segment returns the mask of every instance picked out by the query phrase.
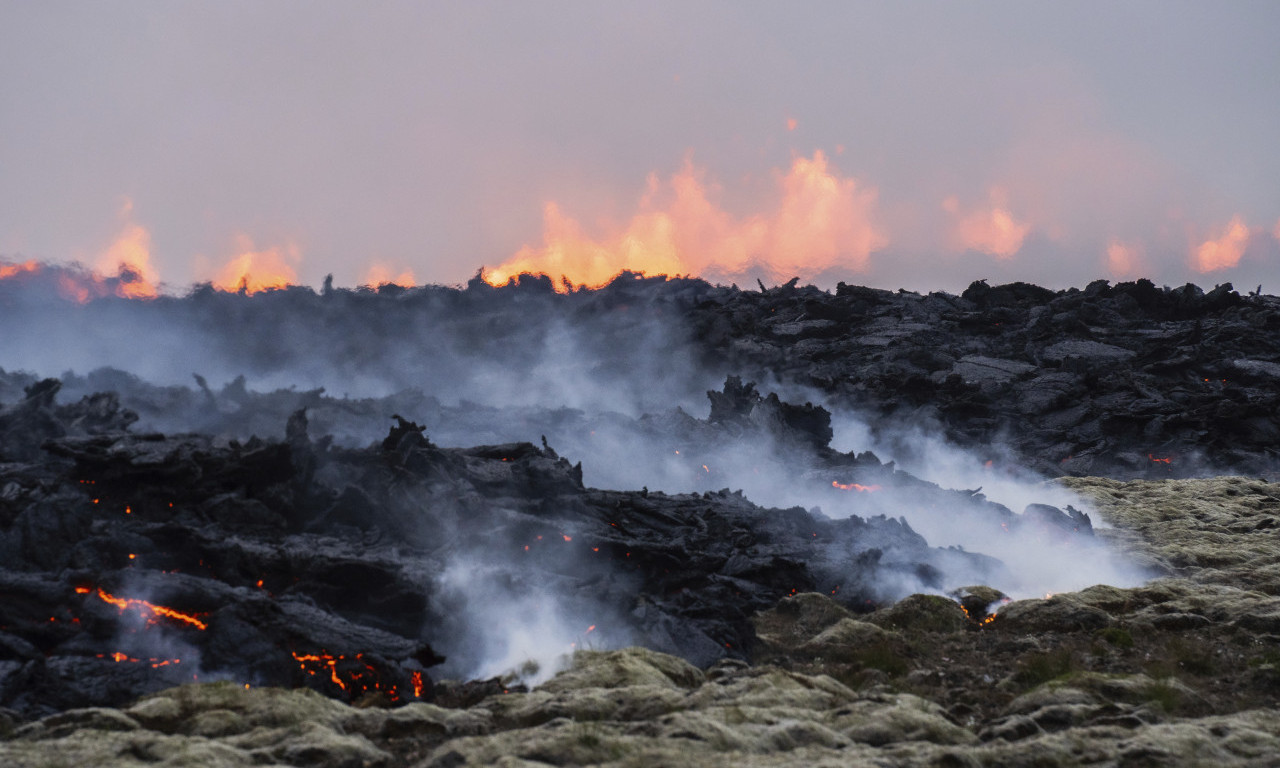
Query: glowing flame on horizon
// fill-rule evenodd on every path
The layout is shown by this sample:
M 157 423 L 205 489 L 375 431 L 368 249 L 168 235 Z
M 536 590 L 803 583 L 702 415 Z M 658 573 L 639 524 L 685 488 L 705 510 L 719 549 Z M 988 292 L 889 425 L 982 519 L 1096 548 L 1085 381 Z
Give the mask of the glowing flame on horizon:
M 0 264 L 0 280 L 8 279 L 24 273 L 33 273 L 38 271 L 42 268 L 40 263 L 32 259 L 27 261 L 15 264 Z
M 1121 279 L 1135 275 L 1139 271 L 1138 255 L 1136 246 L 1126 244 L 1114 239 L 1109 242 L 1106 252 L 1108 272 L 1115 278 Z
M 1204 273 L 1233 267 L 1237 265 L 1248 243 L 1250 233 L 1241 216 L 1235 215 L 1217 239 L 1210 239 L 1199 245 L 1195 252 L 1192 265 L 1197 271 Z
M 719 188 L 705 180 L 705 173 L 686 158 L 683 168 L 664 184 L 652 173 L 638 210 L 625 227 L 596 239 L 586 234 L 577 220 L 563 213 L 555 201 L 544 205 L 543 245 L 524 247 L 509 260 L 483 274 L 491 285 L 500 286 L 516 275 L 527 273 L 566 278 L 568 282 L 589 287 L 602 286 L 624 270 L 653 275 L 707 274 L 740 275 L 754 267 L 766 270 L 771 278 L 796 275 L 807 278 L 833 266 L 864 272 L 872 252 L 886 248 L 890 239 L 875 221 L 878 191 L 831 169 L 823 152 L 816 150 L 812 158 L 797 157 L 786 174 L 777 173 L 777 203 L 769 213 L 736 218 L 712 199 Z
M 386 285 L 394 285 L 407 288 L 416 285 L 414 272 L 409 269 L 403 269 L 398 274 L 394 274 L 394 270 L 388 265 L 382 262 L 375 262 L 366 272 L 360 284 L 375 287 Z
M 249 295 L 267 290 L 282 289 L 294 284 L 297 278 L 295 266 L 301 259 L 300 250 L 294 245 L 257 250 L 248 236 L 238 237 L 239 254 L 228 261 L 211 281 L 216 289 L 230 292 L 243 291 Z
M 123 298 L 146 299 L 155 298 L 158 294 L 157 287 L 159 276 L 151 261 L 151 234 L 146 228 L 130 220 L 133 207 L 132 201 L 127 198 L 119 214 L 125 221 L 124 228 L 113 243 L 97 260 L 96 271 L 102 275 L 116 274 L 119 280 L 115 288 L 115 294 Z
M 990 207 L 980 208 L 962 214 L 959 199 L 953 195 L 943 201 L 942 208 L 954 218 L 953 228 L 950 236 L 953 248 L 961 252 L 972 250 L 988 254 L 1002 260 L 1012 259 L 1020 250 L 1027 235 L 1031 229 L 1031 224 L 1017 220 L 1007 205 L 1007 196 L 1002 190 L 992 189 Z

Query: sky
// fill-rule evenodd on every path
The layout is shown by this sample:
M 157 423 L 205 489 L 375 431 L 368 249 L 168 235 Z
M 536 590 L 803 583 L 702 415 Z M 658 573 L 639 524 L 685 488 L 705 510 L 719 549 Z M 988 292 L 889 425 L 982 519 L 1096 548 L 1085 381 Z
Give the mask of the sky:
M 78 262 L 110 276 L 125 262 L 150 286 L 177 292 L 200 280 L 226 286 L 260 277 L 317 285 L 330 273 L 340 286 L 385 281 L 462 284 L 485 265 L 493 281 L 526 268 L 593 285 L 626 268 L 753 284 L 797 277 L 829 288 L 838 280 L 889 288 L 961 290 L 972 280 L 1025 280 L 1053 287 L 1147 277 L 1159 284 L 1234 282 L 1238 289 L 1280 289 L 1280 2 L 1121 2 L 617 2 L 111 2 L 0 0 L 0 262 Z

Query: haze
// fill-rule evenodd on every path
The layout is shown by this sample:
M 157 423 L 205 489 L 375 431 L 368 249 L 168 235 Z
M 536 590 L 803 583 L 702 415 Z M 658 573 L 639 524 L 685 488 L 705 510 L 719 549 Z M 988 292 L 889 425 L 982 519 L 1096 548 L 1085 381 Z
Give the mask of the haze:
M 623 266 L 736 280 L 801 278 L 829 286 L 837 280 L 894 288 L 959 290 L 975 279 L 1030 281 L 1053 287 L 1145 276 L 1164 284 L 1225 282 L 1275 293 L 1280 264 L 1280 5 L 1273 2 L 978 3 L 604 3 L 4 2 L 0 16 L 0 261 L 79 262 L 109 274 L 123 260 L 174 291 L 200 280 L 235 280 L 246 271 L 282 271 L 292 281 L 316 285 L 330 272 L 344 285 L 387 280 L 459 284 L 486 264 L 501 276 L 526 265 L 591 283 Z

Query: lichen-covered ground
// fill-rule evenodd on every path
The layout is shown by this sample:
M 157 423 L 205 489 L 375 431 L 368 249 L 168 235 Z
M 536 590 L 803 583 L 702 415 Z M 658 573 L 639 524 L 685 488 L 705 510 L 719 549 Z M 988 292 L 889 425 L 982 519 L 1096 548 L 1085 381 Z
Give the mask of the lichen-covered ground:
M 617 766 L 1053 766 L 1280 765 L 1280 484 L 1229 476 L 1202 480 L 1119 482 L 1088 477 L 1058 481 L 1089 497 L 1113 527 L 1098 532 L 1162 576 L 1139 588 L 1098 586 L 1045 599 L 1007 603 L 981 628 L 983 607 L 999 595 L 977 586 L 962 594 L 964 605 L 945 597 L 917 595 L 872 614 L 853 615 L 822 595 L 796 595 L 755 619 L 760 642 L 754 666 L 730 662 L 702 671 L 676 658 L 641 649 L 579 653 L 571 668 L 529 693 L 495 695 L 461 709 L 416 703 L 397 709 L 353 708 L 307 691 L 249 689 L 221 683 L 188 686 L 151 695 L 125 710 L 79 709 L 26 724 L 0 713 L 0 765 L 27 768 L 61 766 L 465 766 L 602 765 Z

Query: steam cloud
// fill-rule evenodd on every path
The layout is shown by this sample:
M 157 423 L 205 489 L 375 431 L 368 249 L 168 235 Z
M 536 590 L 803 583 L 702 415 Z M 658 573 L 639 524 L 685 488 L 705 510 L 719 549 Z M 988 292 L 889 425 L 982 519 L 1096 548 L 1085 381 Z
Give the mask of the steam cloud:
M 33 375 L 63 375 L 68 398 L 103 389 L 118 390 L 142 416 L 141 429 L 209 431 L 232 437 L 279 434 L 284 424 L 237 404 L 281 386 L 281 407 L 319 402 L 321 386 L 344 398 L 312 415 L 313 429 L 354 445 L 380 439 L 392 410 L 426 425 L 433 442 L 459 446 L 544 439 L 565 457 L 581 462 L 587 486 L 682 493 L 737 488 L 757 504 L 781 508 L 799 506 L 830 517 L 900 516 L 935 548 L 953 546 L 996 557 L 1007 566 L 997 587 L 1018 598 L 1076 589 L 1096 583 L 1132 586 L 1146 576 L 1101 542 L 1061 544 L 1030 533 L 1004 534 L 947 509 L 930 509 L 907 490 L 885 494 L 845 491 L 809 473 L 814 462 L 805 449 L 758 433 L 708 436 L 705 391 L 718 389 L 728 371 L 703 365 L 690 341 L 691 331 L 660 303 L 610 292 L 555 297 L 548 280 L 497 291 L 476 280 L 468 292 L 441 289 L 315 292 L 297 288 L 254 297 L 252 313 L 243 297 L 204 289 L 184 299 L 108 300 L 76 306 L 56 298 L 56 280 L 43 285 L 35 271 L 27 289 L 2 305 L 7 326 L 41 327 L 40 337 L 10 333 L 0 344 L 0 359 Z M 452 660 L 446 673 L 472 677 L 519 669 L 528 659 L 538 662 L 524 672 L 534 679 L 554 673 L 557 658 L 576 645 L 619 646 L 631 638 L 610 632 L 611 609 L 495 557 L 494 551 L 515 551 L 520 541 L 480 550 L 456 540 L 435 589 L 458 609 L 441 619 L 435 644 Z M 1075 495 L 1020 472 L 1009 460 L 996 467 L 942 441 L 917 424 L 874 430 L 857 414 L 832 407 L 836 449 L 872 452 L 946 488 L 982 489 L 987 498 L 1018 511 L 1032 501 L 1088 509 Z M 822 395 L 784 380 L 760 383 L 789 402 L 822 402 Z M 874 586 L 884 600 L 931 588 L 908 575 Z M 943 580 L 953 589 L 989 578 L 958 559 Z M 588 302 L 619 302 L 608 312 L 589 311 Z M 189 387 L 191 370 L 202 374 L 199 392 Z

